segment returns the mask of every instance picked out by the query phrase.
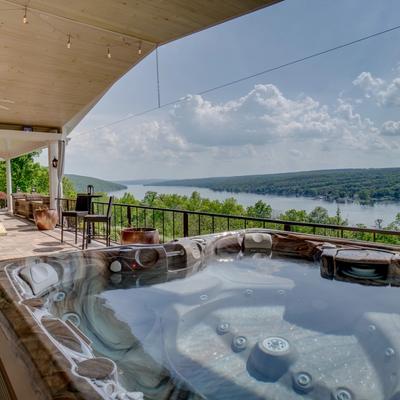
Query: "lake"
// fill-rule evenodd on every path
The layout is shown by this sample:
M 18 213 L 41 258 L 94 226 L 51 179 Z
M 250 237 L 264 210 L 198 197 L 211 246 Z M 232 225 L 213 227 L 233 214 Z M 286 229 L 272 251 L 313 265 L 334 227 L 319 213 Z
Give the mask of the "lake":
M 303 197 L 293 197 L 270 195 L 261 195 L 249 193 L 234 193 L 222 191 L 214 191 L 206 188 L 188 187 L 162 186 L 128 185 L 128 189 L 111 193 L 120 198 L 126 191 L 132 194 L 138 199 L 142 199 L 147 191 L 154 191 L 161 194 L 177 194 L 190 196 L 193 191 L 199 192 L 201 196 L 211 199 L 222 200 L 233 196 L 239 203 L 245 206 L 253 205 L 256 201 L 261 200 L 271 205 L 274 218 L 280 213 L 289 209 L 305 210 L 308 212 L 318 206 L 322 206 L 328 210 L 329 215 L 335 215 L 338 206 L 344 218 L 348 219 L 350 225 L 354 225 L 361 223 L 374 228 L 376 219 L 383 219 L 383 225 L 387 225 L 395 219 L 396 214 L 400 212 L 400 203 L 378 203 L 374 205 L 362 205 L 354 203 L 339 204 L 335 202 L 329 202 L 322 200 Z

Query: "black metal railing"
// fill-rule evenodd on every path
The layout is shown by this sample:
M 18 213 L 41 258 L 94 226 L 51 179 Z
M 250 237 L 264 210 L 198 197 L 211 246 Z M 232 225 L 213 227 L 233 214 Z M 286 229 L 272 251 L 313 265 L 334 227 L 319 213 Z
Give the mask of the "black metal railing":
M 158 229 L 162 243 L 178 238 L 249 228 L 264 228 L 311 234 L 347 239 L 365 240 L 390 244 L 400 244 L 400 231 L 329 224 L 321 224 L 309 222 L 291 221 L 268 218 L 210 213 L 205 212 L 154 207 L 149 206 L 113 203 L 111 238 L 116 242 L 120 242 L 120 233 L 123 228 L 130 227 L 150 227 Z M 92 203 L 93 213 L 104 214 L 107 207 L 107 202 L 96 201 Z M 63 209 L 70 210 L 75 208 L 75 199 L 60 199 Z M 95 227 L 95 231 L 102 234 L 104 228 L 100 225 Z

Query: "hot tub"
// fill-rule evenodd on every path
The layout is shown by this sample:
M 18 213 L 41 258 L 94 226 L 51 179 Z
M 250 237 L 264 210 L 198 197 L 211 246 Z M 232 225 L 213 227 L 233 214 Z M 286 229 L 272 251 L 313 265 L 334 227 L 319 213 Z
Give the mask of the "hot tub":
M 134 245 L 30 258 L 5 262 L 0 267 L 1 300 L 0 365 L 0 394 L 14 391 L 18 399 L 247 399 L 327 399 L 340 400 L 363 399 L 400 399 L 399 375 L 400 329 L 399 299 L 400 271 L 400 255 L 395 249 L 374 247 L 355 242 L 325 241 L 321 238 L 263 230 L 248 230 L 180 240 L 163 245 Z

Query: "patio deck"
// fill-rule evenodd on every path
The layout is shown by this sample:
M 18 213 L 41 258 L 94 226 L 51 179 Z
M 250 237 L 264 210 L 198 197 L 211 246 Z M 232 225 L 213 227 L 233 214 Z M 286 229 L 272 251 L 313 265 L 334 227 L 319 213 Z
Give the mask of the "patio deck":
M 74 235 L 69 232 L 65 232 L 64 237 L 65 241 L 62 245 L 60 241 L 61 231 L 59 228 L 51 231 L 39 231 L 31 221 L 11 215 L 4 211 L 0 211 L 0 222 L 5 228 L 8 233 L 4 236 L 0 236 L 0 261 L 9 259 L 36 255 L 51 254 L 69 251 L 76 251 L 81 249 L 81 241 L 82 237 L 78 235 L 78 244 L 74 245 Z M 91 242 L 90 248 L 103 246 L 100 242 Z

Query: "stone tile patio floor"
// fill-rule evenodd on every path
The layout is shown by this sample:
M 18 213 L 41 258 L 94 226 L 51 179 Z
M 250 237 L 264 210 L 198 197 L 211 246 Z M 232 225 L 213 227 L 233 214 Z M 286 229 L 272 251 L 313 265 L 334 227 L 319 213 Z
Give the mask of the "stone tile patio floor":
M 60 243 L 61 231 L 59 228 L 49 231 L 39 231 L 33 222 L 11 215 L 4 211 L 0 211 L 0 222 L 5 228 L 8 233 L 4 236 L 0 236 L 0 261 L 10 259 L 36 255 L 53 254 L 59 252 L 76 251 L 81 249 L 81 244 L 82 236 L 78 234 L 78 245 L 74 244 L 74 234 L 68 232 L 64 232 L 64 243 Z M 100 242 L 92 242 L 90 248 L 103 246 Z

